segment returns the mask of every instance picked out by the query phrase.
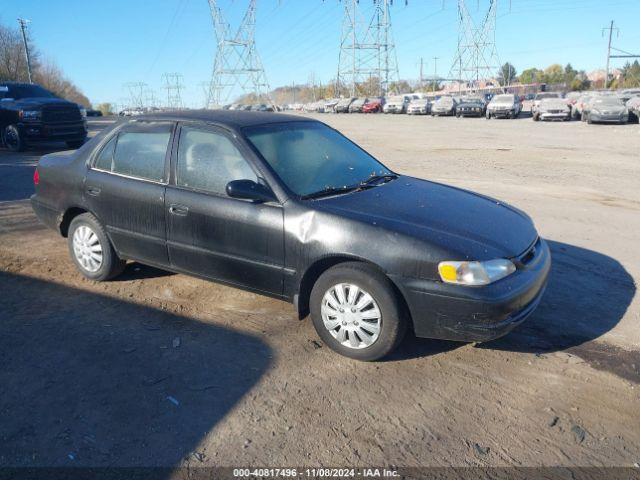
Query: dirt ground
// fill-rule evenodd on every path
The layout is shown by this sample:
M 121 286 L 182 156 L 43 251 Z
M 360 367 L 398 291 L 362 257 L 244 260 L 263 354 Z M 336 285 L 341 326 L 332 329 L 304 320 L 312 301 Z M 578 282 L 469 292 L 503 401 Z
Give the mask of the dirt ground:
M 132 263 L 117 281 L 99 284 L 84 280 L 71 265 L 65 240 L 38 224 L 21 189 L 2 175 L 0 189 L 13 192 L 0 208 L 0 466 L 385 466 L 632 466 L 640 461 L 640 305 L 636 293 L 640 270 L 640 125 L 610 126 L 534 123 L 530 119 L 498 120 L 389 116 L 323 115 L 318 117 L 350 136 L 394 170 L 475 190 L 504 200 L 528 212 L 551 247 L 554 261 L 549 287 L 538 310 L 525 324 L 504 339 L 476 346 L 407 337 L 397 352 L 383 362 L 361 363 L 335 355 L 318 340 L 309 319 L 298 322 L 289 304 L 218 285 Z M 0 151 L 0 167 L 28 169 L 41 152 L 13 155 Z

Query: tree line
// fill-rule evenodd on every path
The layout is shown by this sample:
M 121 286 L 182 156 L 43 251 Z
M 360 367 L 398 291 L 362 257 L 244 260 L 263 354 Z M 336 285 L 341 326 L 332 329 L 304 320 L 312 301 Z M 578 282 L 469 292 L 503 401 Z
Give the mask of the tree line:
M 33 82 L 38 84 L 60 97 L 87 107 L 91 106 L 90 101 L 74 83 L 66 77 L 60 68 L 52 61 L 43 57 L 32 41 L 27 39 L 31 60 Z M 24 47 L 21 33 L 18 27 L 13 28 L 0 22 L 0 81 L 28 82 L 28 70 Z

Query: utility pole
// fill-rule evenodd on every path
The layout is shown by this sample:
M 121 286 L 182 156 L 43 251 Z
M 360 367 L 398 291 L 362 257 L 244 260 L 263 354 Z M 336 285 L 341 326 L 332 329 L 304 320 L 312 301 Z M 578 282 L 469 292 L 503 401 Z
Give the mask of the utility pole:
M 424 65 L 424 61 L 422 56 L 420 59 L 420 87 L 421 89 L 424 88 L 424 70 L 423 72 Z
M 605 90 L 608 85 L 610 65 L 611 52 L 612 44 L 612 36 L 614 29 L 614 21 L 612 20 L 608 28 L 603 29 L 603 34 L 605 30 L 609 30 L 608 43 L 605 74 L 604 85 Z
M 435 92 L 437 80 L 437 60 L 440 58 L 438 57 L 433 57 L 434 63 L 434 76 L 432 86 L 433 84 L 433 91 Z
M 28 79 L 29 83 L 33 83 L 32 80 L 32 71 L 30 54 L 27 39 L 26 33 L 27 25 L 30 21 L 26 19 L 18 18 L 18 22 L 20 26 L 21 30 L 24 47 L 27 66 Z

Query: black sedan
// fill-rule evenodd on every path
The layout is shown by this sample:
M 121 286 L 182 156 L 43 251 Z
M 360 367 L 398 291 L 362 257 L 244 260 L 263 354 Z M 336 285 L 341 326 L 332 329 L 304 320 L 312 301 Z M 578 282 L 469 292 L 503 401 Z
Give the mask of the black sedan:
M 362 360 L 376 360 L 397 347 L 408 326 L 420 337 L 466 341 L 485 341 L 504 335 L 530 315 L 543 294 L 550 267 L 550 253 L 527 214 L 498 201 L 460 189 L 395 173 L 338 132 L 319 121 L 280 114 L 233 111 L 158 113 L 123 120 L 76 151 L 44 155 L 35 173 L 36 192 L 31 201 L 39 219 L 68 239 L 70 255 L 80 272 L 89 279 L 103 281 L 122 273 L 126 259 L 190 274 L 293 302 L 301 319 L 310 314 L 320 338 L 338 353 Z

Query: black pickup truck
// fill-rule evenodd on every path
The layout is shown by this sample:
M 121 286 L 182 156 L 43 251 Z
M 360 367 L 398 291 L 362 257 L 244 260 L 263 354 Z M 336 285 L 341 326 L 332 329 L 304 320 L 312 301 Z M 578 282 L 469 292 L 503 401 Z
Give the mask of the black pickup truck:
M 60 98 L 38 85 L 9 82 L 0 82 L 0 143 L 11 151 L 22 151 L 28 144 L 45 141 L 65 141 L 70 148 L 77 148 L 85 142 L 87 131 L 84 109 L 76 104 Z

